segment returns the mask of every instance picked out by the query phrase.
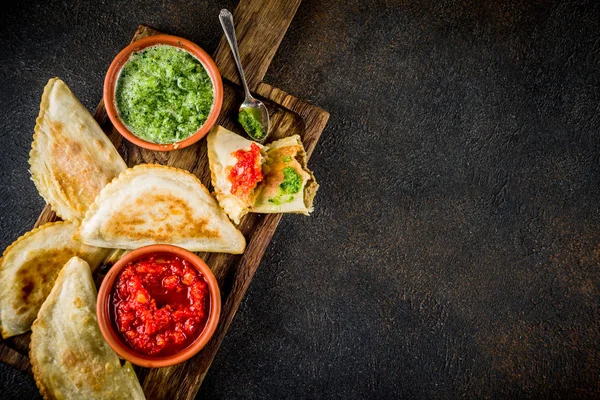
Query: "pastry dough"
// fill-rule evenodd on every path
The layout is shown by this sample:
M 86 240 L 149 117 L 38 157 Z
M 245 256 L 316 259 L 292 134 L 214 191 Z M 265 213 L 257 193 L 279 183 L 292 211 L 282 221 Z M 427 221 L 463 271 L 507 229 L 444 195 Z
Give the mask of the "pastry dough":
M 299 213 L 307 215 L 313 211 L 313 200 L 319 186 L 316 181 L 311 171 L 306 168 L 306 154 L 299 135 L 294 135 L 270 143 L 265 147 L 266 159 L 263 165 L 264 185 L 250 211 L 256 213 Z M 283 191 L 281 186 L 284 181 L 284 176 L 287 171 L 298 178 L 298 191 L 293 193 Z
M 6 338 L 23 333 L 29 330 L 37 314 L 40 307 L 50 292 L 57 276 L 64 264 L 73 256 L 78 256 L 89 262 L 92 268 L 96 268 L 111 253 L 111 249 L 102 249 L 86 245 L 71 239 L 77 228 L 77 223 L 60 221 L 46 224 L 24 235 L 18 239 L 4 251 L 0 264 L 0 322 L 2 337 Z
M 52 78 L 44 88 L 29 161 L 32 179 L 41 195 L 57 214 L 64 220 L 73 221 L 82 219 L 89 206 L 103 187 L 128 167 L 97 123 L 87 110 L 72 93 L 64 82 L 57 78 Z
M 241 254 L 245 248 L 245 238 L 235 227 L 223 212 L 215 200 L 197 177 L 184 170 L 160 165 L 142 164 L 126 170 L 121 175 L 102 190 L 88 211 L 75 237 L 90 245 L 111 248 L 134 249 L 146 245 L 162 243 L 176 245 L 191 251 L 215 252 Z
M 230 173 L 238 161 L 234 154 L 237 151 L 250 151 L 252 143 L 262 150 L 263 146 L 258 143 L 244 138 L 220 126 L 213 128 L 207 137 L 207 149 L 212 182 L 215 191 L 214 193 L 220 205 L 230 218 L 238 225 L 240 220 L 248 211 L 254 202 L 261 186 L 258 182 L 252 192 L 247 196 L 240 196 L 232 193 L 232 183 L 229 178 Z M 261 168 L 262 160 L 262 156 L 259 152 L 255 161 L 257 168 Z
M 42 306 L 32 328 L 30 348 L 30 361 L 37 386 L 45 399 L 122 399 L 133 400 L 145 398 L 141 387 L 131 364 L 127 361 L 122 367 L 118 356 L 105 341 L 98 326 L 96 314 L 96 290 L 89 265 L 83 260 L 74 256 L 64 265 L 48 297 Z

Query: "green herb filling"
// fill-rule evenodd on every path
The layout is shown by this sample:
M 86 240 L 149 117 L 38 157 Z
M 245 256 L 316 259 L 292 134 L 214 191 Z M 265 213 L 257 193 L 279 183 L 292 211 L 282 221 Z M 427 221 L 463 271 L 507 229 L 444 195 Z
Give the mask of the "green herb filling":
M 259 113 L 258 111 L 254 112 L 249 109 L 245 108 L 239 112 L 238 119 L 239 122 L 250 137 L 256 140 L 260 140 L 265 137 L 265 132 L 263 132 L 262 125 L 260 119 L 260 115 L 254 115 Z
M 278 190 L 278 194 L 273 198 L 268 201 L 277 205 L 278 205 L 292 201 L 295 197 L 291 195 L 298 193 L 302 187 L 302 178 L 298 172 L 294 168 L 290 167 L 285 167 L 283 170 L 284 180 L 279 186 Z
M 133 54 L 123 67 L 117 82 L 115 97 L 118 111 L 121 119 L 134 134 L 142 139 L 155 143 L 164 144 L 178 142 L 192 135 L 205 123 L 212 108 L 214 97 L 213 85 L 208 73 L 200 61 L 187 51 L 168 45 L 158 45 Z

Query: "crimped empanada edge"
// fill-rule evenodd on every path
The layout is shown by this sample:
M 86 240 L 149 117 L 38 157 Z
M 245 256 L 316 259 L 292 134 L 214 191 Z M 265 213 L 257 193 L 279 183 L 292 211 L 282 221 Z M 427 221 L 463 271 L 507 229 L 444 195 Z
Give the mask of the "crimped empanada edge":
M 313 173 L 308 167 L 308 163 L 306 151 L 303 145 L 299 136 L 295 135 L 299 144 L 301 147 L 301 151 L 299 155 L 300 159 L 300 163 L 304 171 L 310 175 L 310 177 L 306 184 L 304 188 L 304 204 L 307 209 L 306 216 L 314 210 L 313 205 L 314 198 L 319 187 L 319 186 Z
M 159 164 L 139 164 L 131 168 L 124 170 L 120 175 L 116 177 L 102 189 L 88 209 L 83 220 L 74 235 L 72 239 L 81 241 L 85 244 L 85 240 L 82 234 L 82 229 L 91 218 L 95 215 L 99 208 L 99 204 L 108 196 L 114 192 L 114 188 L 123 181 L 134 178 L 145 173 L 149 170 L 158 169 L 174 172 L 193 178 L 193 182 L 199 186 L 203 192 L 211 198 L 218 204 L 218 203 L 197 176 L 186 170 Z
M 48 189 L 42 185 L 41 178 L 44 161 L 38 148 L 38 143 L 42 122 L 49 105 L 49 96 L 54 86 L 60 82 L 64 83 L 60 78 L 56 77 L 50 79 L 46 85 L 43 92 L 40 104 L 40 110 L 35 124 L 33 139 L 28 161 L 30 168 L 31 179 L 36 187 L 39 193 L 50 206 L 57 216 L 64 220 L 72 220 L 72 218 L 65 218 L 69 213 L 73 214 L 66 206 L 55 201 L 50 200 L 51 197 Z
M 0 260 L 4 260 L 7 255 L 17 244 L 40 231 L 45 229 L 51 226 L 62 224 L 77 224 L 72 221 L 55 221 L 53 222 L 49 222 L 44 224 L 25 233 L 19 237 L 10 245 L 6 248 L 2 254 L 2 258 Z M 2 265 L 0 262 L 0 270 Z

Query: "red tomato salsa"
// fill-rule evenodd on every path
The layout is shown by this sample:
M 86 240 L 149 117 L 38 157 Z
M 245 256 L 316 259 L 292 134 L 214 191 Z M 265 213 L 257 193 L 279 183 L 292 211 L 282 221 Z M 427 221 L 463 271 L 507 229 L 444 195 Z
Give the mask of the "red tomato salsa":
M 228 179 L 232 184 L 231 193 L 245 200 L 247 200 L 258 183 L 263 180 L 263 177 L 260 162 L 260 148 L 254 143 L 252 143 L 249 151 L 239 149 L 232 154 L 238 160 L 229 173 Z
M 210 308 L 210 295 L 208 285 L 201 273 L 187 261 L 174 255 L 157 254 L 143 257 L 128 264 L 117 278 L 111 295 L 113 322 L 127 344 L 138 353 L 156 356 L 163 356 L 175 354 L 189 346 L 202 332 L 206 324 Z

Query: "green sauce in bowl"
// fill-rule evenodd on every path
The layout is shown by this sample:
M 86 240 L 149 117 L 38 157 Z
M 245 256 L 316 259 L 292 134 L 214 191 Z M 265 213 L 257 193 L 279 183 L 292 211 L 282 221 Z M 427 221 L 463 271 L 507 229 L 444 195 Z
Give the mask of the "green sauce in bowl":
M 206 121 L 214 103 L 214 88 L 207 71 L 199 60 L 187 51 L 168 45 L 157 45 L 132 54 L 121 70 L 115 89 L 115 103 L 121 120 L 133 134 L 146 141 L 161 144 L 167 144 L 179 142 L 193 135 Z

